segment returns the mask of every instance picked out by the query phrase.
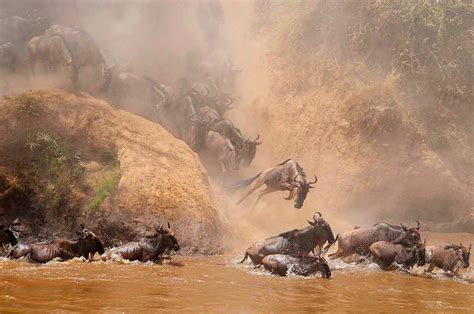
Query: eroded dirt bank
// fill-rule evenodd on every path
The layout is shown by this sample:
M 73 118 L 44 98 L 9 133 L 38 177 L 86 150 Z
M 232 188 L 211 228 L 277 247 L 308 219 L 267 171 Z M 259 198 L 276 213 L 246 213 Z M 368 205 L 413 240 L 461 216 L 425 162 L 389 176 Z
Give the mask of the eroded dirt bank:
M 3 99 L 0 104 L 0 208 L 6 220 L 18 217 L 29 227 L 28 234 L 41 238 L 47 238 L 53 235 L 69 236 L 82 223 L 100 235 L 108 245 L 131 240 L 152 231 L 155 224 L 169 220 L 185 252 L 202 253 L 215 253 L 221 251 L 221 236 L 224 228 L 218 217 L 205 171 L 196 155 L 182 142 L 174 138 L 160 126 L 136 116 L 113 108 L 106 102 L 83 95 L 78 96 L 58 90 L 39 90 Z

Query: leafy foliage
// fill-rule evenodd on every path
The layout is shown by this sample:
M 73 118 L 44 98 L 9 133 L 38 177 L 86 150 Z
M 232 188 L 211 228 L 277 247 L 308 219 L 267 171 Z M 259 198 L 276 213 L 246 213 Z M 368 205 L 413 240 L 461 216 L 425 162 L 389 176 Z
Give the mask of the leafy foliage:
M 24 174 L 25 178 L 33 184 L 29 184 L 49 202 L 52 207 L 57 207 L 62 200 L 66 199 L 75 184 L 81 181 L 85 174 L 85 169 L 81 166 L 79 154 L 70 150 L 64 142 L 46 132 L 37 132 L 29 142 L 27 142 L 25 147 L 30 155 L 30 167 L 25 167 Z
M 120 168 L 118 164 L 117 164 L 112 167 L 104 172 L 102 176 L 98 182 L 96 189 L 96 193 L 94 197 L 91 201 L 87 208 L 89 214 L 93 213 L 102 203 L 108 195 L 116 189 L 120 180 L 122 174 Z

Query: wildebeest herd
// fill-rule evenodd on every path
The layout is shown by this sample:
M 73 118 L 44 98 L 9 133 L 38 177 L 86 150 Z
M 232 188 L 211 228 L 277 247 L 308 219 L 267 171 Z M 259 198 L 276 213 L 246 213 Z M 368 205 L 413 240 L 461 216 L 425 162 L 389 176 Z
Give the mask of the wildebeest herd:
M 181 250 L 177 240 L 172 233 L 169 221 L 166 226 L 162 223 L 153 234 L 105 251 L 101 240 L 91 231 L 87 229 L 81 224 L 81 231 L 76 231 L 76 236 L 73 240 L 65 239 L 56 239 L 51 241 L 27 243 L 18 242 L 17 238 L 20 231 L 14 228 L 21 223 L 17 220 L 8 227 L 1 225 L 0 233 L 0 244 L 11 247 L 6 258 L 15 259 L 24 259 L 32 262 L 41 263 L 46 263 L 53 260 L 66 261 L 75 258 L 82 258 L 92 260 L 97 252 L 100 256 L 100 260 L 108 261 L 129 260 L 127 261 L 152 262 L 161 263 L 164 259 L 168 259 L 171 252 Z
M 24 70 L 32 76 L 63 73 L 76 92 L 84 92 L 107 99 L 112 105 L 159 123 L 172 134 L 185 142 L 198 154 L 208 154 L 217 162 L 220 173 L 227 173 L 242 166 L 249 167 L 255 157 L 258 145 L 262 144 L 259 134 L 249 139 L 228 119 L 224 118 L 226 111 L 231 109 L 234 101 L 229 88 L 240 70 L 233 67 L 223 49 L 217 49 L 199 65 L 200 72 L 191 79 L 183 79 L 172 86 L 161 83 L 153 78 L 136 74 L 122 66 L 108 64 L 95 40 L 84 30 L 48 24 L 45 19 L 10 16 L 0 20 L 0 75 L 4 78 L 15 72 Z M 256 267 L 262 266 L 273 274 L 284 275 L 291 273 L 304 276 L 320 273 L 325 278 L 331 277 L 331 270 L 324 256 L 337 241 L 338 250 L 328 256 L 332 259 L 359 256 L 359 261 L 370 259 L 386 270 L 398 265 L 407 268 L 429 264 L 429 273 L 436 267 L 455 273 L 462 267 L 469 267 L 471 245 L 454 244 L 438 247 L 426 247 L 420 236 L 420 223 L 413 227 L 383 223 L 378 223 L 369 227 L 353 229 L 334 236 L 330 225 L 317 213 L 306 228 L 291 230 L 255 243 L 246 250 L 242 263 L 249 258 Z M 101 260 L 125 260 L 145 262 L 160 262 L 170 257 L 171 251 L 178 251 L 180 247 L 170 228 L 170 224 L 161 224 L 153 234 L 105 251 L 101 241 L 93 232 L 81 226 L 74 239 L 60 239 L 37 243 L 18 243 L 18 219 L 8 226 L 0 225 L 0 244 L 10 246 L 6 257 L 13 259 L 26 259 L 33 262 L 44 263 L 57 259 L 68 260 L 80 257 L 91 260 L 95 254 L 99 254 Z M 288 191 L 287 200 L 294 199 L 294 208 L 301 208 L 309 191 L 318 180 L 315 174 L 313 181 L 309 181 L 303 169 L 297 161 L 289 159 L 246 180 L 240 181 L 228 187 L 232 192 L 250 186 L 237 203 L 243 202 L 249 195 L 266 185 L 259 193 L 256 202 L 264 195 L 277 191 Z
M 258 268 L 262 266 L 272 274 L 283 276 L 290 274 L 305 276 L 320 273 L 323 278 L 331 278 L 331 271 L 328 263 L 324 256 L 337 241 L 338 250 L 328 256 L 332 259 L 358 256 L 357 264 L 369 258 L 384 270 L 394 269 L 398 266 L 408 270 L 416 265 L 420 267 L 429 264 L 427 271 L 431 273 L 436 267 L 453 274 L 457 274 L 460 268 L 468 268 L 472 243 L 467 247 L 461 243 L 435 247 L 426 247 L 426 238 L 423 242 L 419 233 L 420 225 L 418 221 L 416 226 L 408 228 L 402 224 L 396 225 L 385 223 L 378 223 L 368 227 L 358 228 L 338 234 L 335 238 L 329 223 L 318 212 L 308 222 L 309 226 L 301 229 L 294 229 L 254 243 L 245 252 L 244 258 L 239 263 L 244 263 L 248 258 Z M 19 231 L 16 227 L 22 223 L 17 219 L 8 226 L 0 225 L 0 244 L 11 247 L 6 257 L 10 259 L 25 259 L 32 262 L 45 263 L 55 260 L 64 261 L 76 258 L 107 261 L 119 261 L 123 260 L 161 263 L 164 259 L 169 259 L 172 252 L 181 250 L 178 242 L 172 233 L 170 223 L 159 225 L 153 234 L 105 251 L 102 243 L 95 234 L 81 225 L 81 230 L 76 232 L 78 236 L 72 240 L 62 239 L 36 243 L 22 243 L 17 240 Z M 97 252 L 101 256 L 97 259 L 93 257 Z
M 204 154 L 218 163 L 219 172 L 226 173 L 230 170 L 238 169 L 240 165 L 248 167 L 254 158 L 257 146 L 261 144 L 259 134 L 252 138 L 247 137 L 229 119 L 223 118 L 226 111 L 232 108 L 234 99 L 231 95 L 233 81 L 241 70 L 234 67 L 223 49 L 217 48 L 201 61 L 197 72 L 170 85 L 163 84 L 150 77 L 136 74 L 126 66 L 107 63 L 98 44 L 90 34 L 81 29 L 67 27 L 60 25 L 49 25 L 44 19 L 10 16 L 0 20 L 0 73 L 3 79 L 16 72 L 26 74 L 31 78 L 41 77 L 50 75 L 63 77 L 76 92 L 85 92 L 97 97 L 104 98 L 117 108 L 125 110 L 144 117 L 160 124 L 172 134 L 185 142 L 200 155 Z
M 263 265 L 266 270 L 277 275 L 286 275 L 290 273 L 305 276 L 312 275 L 319 272 L 323 278 L 329 278 L 331 274 L 330 268 L 324 256 L 337 241 L 338 247 L 336 252 L 328 255 L 330 259 L 340 258 L 357 257 L 356 262 L 360 263 L 368 258 L 385 270 L 390 270 L 399 266 L 405 269 L 410 269 L 416 265 L 420 267 L 429 264 L 428 272 L 432 272 L 437 267 L 453 274 L 457 274 L 460 268 L 468 268 L 472 243 L 467 247 L 461 243 L 435 247 L 426 247 L 426 238 L 423 242 L 419 233 L 420 225 L 418 221 L 416 226 L 409 228 L 402 224 L 396 225 L 385 223 L 378 223 L 368 227 L 355 229 L 341 233 L 334 237 L 331 227 L 321 216 L 318 212 L 306 228 L 291 230 L 269 238 L 256 242 L 246 250 L 244 258 L 239 263 L 245 262 L 248 257 L 257 268 Z

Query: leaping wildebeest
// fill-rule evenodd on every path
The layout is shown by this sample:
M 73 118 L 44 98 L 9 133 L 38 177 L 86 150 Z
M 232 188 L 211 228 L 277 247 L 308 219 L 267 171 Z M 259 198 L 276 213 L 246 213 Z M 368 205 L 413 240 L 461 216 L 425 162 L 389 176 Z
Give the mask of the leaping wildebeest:
M 417 220 L 417 227 L 408 228 L 401 224 L 400 226 L 383 223 L 378 223 L 366 228 L 359 228 L 341 233 L 338 240 L 338 248 L 337 252 L 330 254 L 329 257 L 333 259 L 336 258 L 347 257 L 356 254 L 364 256 L 370 253 L 369 248 L 371 244 L 379 241 L 394 242 L 400 242 L 404 239 L 406 241 L 414 244 L 421 243 L 421 238 L 419 232 L 420 224 Z
M 102 257 L 103 260 L 118 260 L 123 259 L 131 261 L 136 261 L 145 262 L 150 261 L 157 262 L 161 262 L 163 258 L 173 250 L 178 251 L 180 247 L 176 239 L 170 229 L 170 222 L 167 223 L 168 228 L 164 228 L 163 223 L 156 229 L 157 233 L 153 236 L 148 238 L 141 238 L 134 242 L 126 243 L 107 252 Z
M 19 243 L 12 249 L 8 255 L 8 258 L 15 259 L 24 258 L 33 262 L 46 263 L 56 258 L 59 258 L 64 261 L 77 257 L 81 257 L 88 258 L 96 253 L 103 254 L 104 250 L 103 246 L 101 242 L 94 233 L 86 229 L 81 225 L 82 230 L 77 232 L 79 236 L 76 240 L 71 240 L 61 239 L 46 243 L 35 243 L 27 244 Z
M 306 182 L 306 175 L 301 166 L 294 159 L 288 159 L 283 162 L 273 167 L 261 172 L 252 178 L 238 182 L 233 187 L 232 185 L 231 190 L 236 190 L 252 184 L 252 186 L 238 202 L 239 204 L 252 193 L 259 189 L 262 185 L 266 185 L 266 189 L 260 191 L 255 204 L 259 201 L 262 196 L 277 191 L 289 191 L 289 195 L 285 200 L 291 200 L 296 193 L 296 198 L 293 206 L 298 209 L 302 207 L 308 192 L 318 180 L 315 174 L 315 180 L 311 182 Z
M 275 275 L 285 276 L 289 273 L 301 276 L 309 276 L 319 272 L 323 278 L 331 278 L 331 272 L 328 264 L 326 260 L 319 256 L 306 256 L 302 257 L 279 254 L 273 254 L 264 257 L 261 263 L 255 267 L 264 266 L 266 270 Z
M 330 225 L 322 218 L 320 213 L 318 211 L 318 218 L 315 214 L 313 217 L 313 221 L 307 221 L 311 225 L 302 229 L 296 229 L 282 233 L 276 236 L 255 242 L 253 245 L 246 250 L 244 258 L 239 262 L 242 263 L 249 257 L 254 264 L 256 265 L 260 264 L 263 258 L 268 255 L 275 254 L 285 254 L 299 256 L 306 256 L 317 248 L 321 254 L 324 243 L 328 243 L 324 250 L 327 251 L 337 238 L 335 239 Z
M 464 246 L 461 243 L 458 245 L 453 244 L 442 247 L 438 247 L 430 248 L 426 250 L 426 262 L 430 264 L 428 272 L 432 272 L 435 267 L 442 269 L 447 272 L 449 271 L 456 274 L 460 267 L 467 268 L 471 265 L 469 262 L 472 245 L 471 243 L 468 248 Z

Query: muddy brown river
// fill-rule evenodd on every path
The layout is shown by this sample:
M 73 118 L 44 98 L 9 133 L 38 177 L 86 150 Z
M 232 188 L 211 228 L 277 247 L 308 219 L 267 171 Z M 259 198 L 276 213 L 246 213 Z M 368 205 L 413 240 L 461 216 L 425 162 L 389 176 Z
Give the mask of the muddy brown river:
M 294 277 L 282 278 L 269 275 L 262 270 L 255 270 L 248 265 L 238 265 L 239 254 L 207 257 L 175 257 L 172 264 L 164 265 L 143 264 L 91 263 L 72 261 L 64 263 L 54 262 L 44 265 L 36 265 L 21 261 L 0 261 L 0 312 L 33 310 L 40 311 L 52 310 L 69 311 L 132 312 L 147 312 L 159 309 L 174 312 L 261 312 L 326 311 L 363 311 L 368 309 L 386 312 L 397 310 L 421 311 L 466 312 L 474 312 L 474 268 L 464 269 L 458 278 L 451 278 L 440 272 L 433 276 L 425 275 L 422 269 L 415 269 L 409 274 L 398 271 L 383 272 L 372 264 L 355 266 L 338 261 L 331 261 L 333 274 L 331 279 Z M 472 235 L 450 235 L 453 239 L 474 240 Z

